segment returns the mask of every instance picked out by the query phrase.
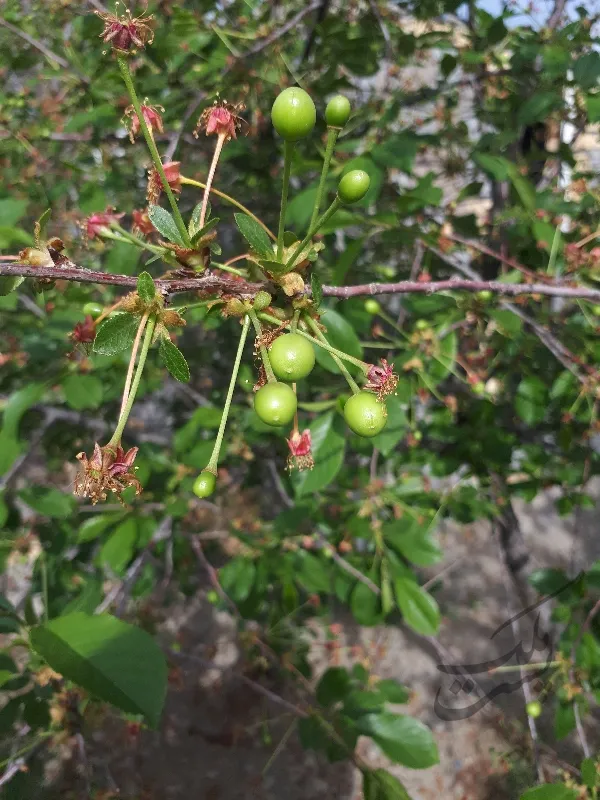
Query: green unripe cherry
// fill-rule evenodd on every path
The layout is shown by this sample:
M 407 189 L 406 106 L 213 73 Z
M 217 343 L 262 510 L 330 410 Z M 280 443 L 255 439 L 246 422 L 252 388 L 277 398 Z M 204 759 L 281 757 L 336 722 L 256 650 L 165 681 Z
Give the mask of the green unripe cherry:
M 272 106 L 271 117 L 275 129 L 284 140 L 293 142 L 305 137 L 310 134 L 314 127 L 316 120 L 316 109 L 313 101 L 306 91 L 298 87 L 291 87 L 280 93 Z
M 361 391 L 351 397 L 346 403 L 344 410 L 344 416 L 347 424 L 354 433 L 364 437 L 373 437 L 382 431 L 387 421 L 387 410 L 385 404 L 378 401 L 375 395 L 367 391 Z
M 593 304 L 592 309 L 593 314 L 598 315 L 600 316 L 600 305 L 594 305 Z
M 429 324 L 426 320 L 422 319 L 418 319 L 415 324 L 415 328 L 418 330 L 423 331 L 429 328 Z
M 83 313 L 87 316 L 91 316 L 95 319 L 101 315 L 103 311 L 103 307 L 101 304 L 93 302 L 87 302 L 83 307 Z
M 288 384 L 281 382 L 270 382 L 259 389 L 254 396 L 254 408 L 259 418 L 268 425 L 276 427 L 288 424 L 292 421 L 297 409 L 297 401 L 295 393 Z
M 364 308 L 366 312 L 372 315 L 375 315 L 379 313 L 381 309 L 379 302 L 373 299 L 369 299 L 365 301 Z
M 325 112 L 325 118 L 328 126 L 343 128 L 348 121 L 351 111 L 351 106 L 348 98 L 342 95 L 336 95 L 327 104 Z
M 352 170 L 342 177 L 338 186 L 338 196 L 341 202 L 347 205 L 355 203 L 363 199 L 369 190 L 370 182 L 370 176 L 363 170 Z
M 483 290 L 478 292 L 477 293 L 477 298 L 482 301 L 486 302 L 492 299 L 493 295 L 492 291 L 487 290 Z
M 202 499 L 208 497 L 213 494 L 216 486 L 216 476 L 211 472 L 207 470 L 203 470 L 196 478 L 193 485 L 193 491 L 196 496 Z
M 314 367 L 315 363 L 315 353 L 313 345 L 307 339 L 296 333 L 289 333 L 278 337 L 273 343 L 269 351 L 270 362 L 276 377 L 281 381 L 295 382 L 308 376 Z
M 542 704 L 537 700 L 527 702 L 526 707 L 526 711 L 528 715 L 534 719 L 540 717 L 542 710 Z
M 485 384 L 480 381 L 476 383 L 471 387 L 474 394 L 481 396 L 485 393 Z

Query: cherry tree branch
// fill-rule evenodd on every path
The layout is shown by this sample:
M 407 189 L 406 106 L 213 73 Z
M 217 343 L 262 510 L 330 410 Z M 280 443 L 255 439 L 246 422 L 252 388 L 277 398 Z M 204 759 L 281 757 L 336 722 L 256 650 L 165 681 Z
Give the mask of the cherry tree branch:
M 600 290 L 565 282 L 549 284 L 533 283 L 520 283 L 512 284 L 495 281 L 453 278 L 436 281 L 405 280 L 392 283 L 371 283 L 348 286 L 323 286 L 323 295 L 345 299 L 358 296 L 371 296 L 391 294 L 433 294 L 445 291 L 462 291 L 474 293 L 486 290 L 498 295 L 511 297 L 533 295 L 583 299 L 600 303 Z M 51 267 L 35 267 L 19 263 L 0 263 L 0 276 L 19 276 L 39 279 L 62 280 L 118 286 L 135 289 L 138 277 L 99 272 L 80 267 L 64 258 L 64 261 Z M 210 273 L 189 278 L 155 279 L 158 290 L 167 295 L 185 292 L 198 292 L 204 295 L 225 295 L 242 298 L 253 298 L 265 285 Z

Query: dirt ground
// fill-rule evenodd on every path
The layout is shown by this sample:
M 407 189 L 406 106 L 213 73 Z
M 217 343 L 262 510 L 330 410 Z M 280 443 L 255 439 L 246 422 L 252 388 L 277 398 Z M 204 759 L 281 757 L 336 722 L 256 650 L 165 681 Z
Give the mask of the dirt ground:
M 235 624 L 228 614 L 215 610 L 202 593 L 170 615 L 164 627 L 165 639 L 177 636 L 184 656 L 173 676 L 161 729 L 132 737 L 118 719 L 111 720 L 86 739 L 87 761 L 93 785 L 119 791 L 118 797 L 133 800 L 355 800 L 361 799 L 360 776 L 349 764 L 330 765 L 301 747 L 291 726 L 293 716 L 267 698 L 258 695 L 226 670 L 240 658 L 235 639 Z M 427 578 L 443 573 L 437 597 L 445 614 L 437 645 L 404 629 L 401 623 L 361 629 L 342 612 L 332 622 L 339 626 L 338 648 L 326 647 L 323 632 L 317 632 L 311 657 L 318 670 L 332 663 L 352 663 L 359 653 L 368 657 L 372 671 L 380 677 L 394 677 L 413 690 L 407 711 L 433 728 L 440 750 L 440 765 L 422 772 L 391 766 L 415 800 L 511 800 L 534 783 L 533 763 L 522 689 L 502 694 L 471 717 L 456 721 L 440 719 L 434 704 L 439 689 L 443 707 L 466 708 L 501 680 L 493 676 L 475 675 L 479 687 L 466 694 L 461 677 L 443 675 L 438 664 L 474 664 L 504 655 L 516 644 L 510 624 L 492 640 L 492 633 L 520 608 L 487 522 L 465 526 L 446 524 L 438 531 L 447 562 L 430 569 Z M 541 496 L 531 505 L 516 505 L 521 526 L 536 566 L 570 566 L 573 557 L 589 565 L 600 556 L 597 512 L 587 512 L 578 519 L 557 517 L 550 496 Z M 553 740 L 551 711 L 545 710 L 537 725 L 544 747 L 539 760 L 548 777 L 555 773 L 558 757 L 576 762 L 582 758 L 575 738 L 558 743 Z M 359 740 L 358 753 L 371 766 L 387 766 L 387 762 L 370 740 Z M 530 619 L 521 619 L 519 635 L 529 645 L 533 633 Z M 70 775 L 66 784 L 80 787 L 74 797 L 82 796 L 82 778 Z M 66 798 L 65 783 L 59 782 L 56 797 Z M 208 668 L 201 660 L 214 659 L 217 668 Z M 284 687 L 264 684 L 278 693 L 286 692 Z

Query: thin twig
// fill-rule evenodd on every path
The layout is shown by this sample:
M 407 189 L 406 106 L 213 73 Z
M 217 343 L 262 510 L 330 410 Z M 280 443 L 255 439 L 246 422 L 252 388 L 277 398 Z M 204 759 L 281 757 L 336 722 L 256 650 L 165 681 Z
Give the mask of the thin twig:
M 318 545 L 330 554 L 333 561 L 345 571 L 349 574 L 368 587 L 374 594 L 379 595 L 381 592 L 380 587 L 356 568 L 343 558 L 339 554 L 333 545 L 326 541 L 322 535 L 318 533 L 317 538 Z
M 239 618 L 241 615 L 236 605 L 227 594 L 222 587 L 219 581 L 217 572 L 207 559 L 203 549 L 201 541 L 195 535 L 191 539 L 191 545 L 197 559 L 201 565 L 208 574 L 211 583 L 222 601 L 231 608 L 235 616 Z
M 596 302 L 600 301 L 600 290 L 562 282 L 558 284 L 511 284 L 498 281 L 453 279 L 423 282 L 409 280 L 392 283 L 372 283 L 349 286 L 323 286 L 323 295 L 344 298 L 393 294 L 433 294 L 446 291 L 463 291 L 474 293 L 486 290 L 499 295 L 514 296 L 537 295 L 585 299 Z M 136 288 L 137 277 L 99 272 L 79 267 L 66 259 L 66 266 L 35 267 L 18 263 L 0 264 L 0 276 L 5 275 L 55 279 Z M 166 295 L 184 292 L 200 292 L 202 296 L 225 295 L 246 299 L 252 298 L 269 284 L 252 283 L 238 279 L 234 280 L 222 275 L 204 275 L 197 278 L 177 279 L 156 279 L 155 283 L 160 292 Z M 447 262 L 456 268 L 461 268 L 452 262 Z
M 2 17 L 0 17 L 0 24 L 7 29 L 27 42 L 36 49 L 38 50 L 49 59 L 65 69 L 71 69 L 71 65 L 63 58 L 55 53 L 45 45 L 16 26 L 6 20 Z
M 238 57 L 242 60 L 252 57 L 256 55 L 282 37 L 295 27 L 306 16 L 317 10 L 321 4 L 321 0 L 315 0 L 299 12 L 282 26 L 261 40 L 253 47 Z

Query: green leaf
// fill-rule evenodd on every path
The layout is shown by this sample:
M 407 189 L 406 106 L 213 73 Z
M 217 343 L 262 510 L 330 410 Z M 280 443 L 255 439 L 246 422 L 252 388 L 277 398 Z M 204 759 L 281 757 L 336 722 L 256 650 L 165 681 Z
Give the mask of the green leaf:
M 6 296 L 18 288 L 23 282 L 24 278 L 20 276 L 2 276 L 0 279 L 0 296 Z
M 98 408 L 102 404 L 103 396 L 103 383 L 97 376 L 86 374 L 70 374 L 62 381 L 62 386 L 67 404 L 75 410 L 92 409 Z
M 374 592 L 364 583 L 359 581 L 354 588 L 350 597 L 350 606 L 353 616 L 360 625 L 367 626 L 372 626 L 381 622 L 384 616 L 382 612 L 380 597 Z M 368 576 L 373 579 L 373 575 Z
M 440 614 L 438 606 L 434 598 L 424 590 L 413 580 L 409 578 L 396 578 L 395 583 L 395 589 L 397 602 L 406 623 L 418 633 L 425 635 L 435 635 L 438 631 L 440 620 Z
M 600 93 L 595 95 L 586 95 L 585 100 L 588 116 L 589 122 L 594 123 L 600 121 Z
M 297 565 L 294 574 L 297 582 L 309 593 L 330 593 L 332 588 L 332 581 L 333 577 L 330 562 L 305 551 L 299 551 L 296 556 Z
M 12 438 L 16 438 L 18 433 L 18 427 L 23 414 L 38 402 L 41 398 L 44 392 L 44 385 L 37 383 L 32 383 L 11 395 L 8 401 L 4 407 L 2 422 L 2 430 L 5 435 Z
M 556 739 L 560 740 L 564 738 L 576 728 L 576 721 L 573 703 L 566 704 L 560 703 L 556 706 L 554 722 L 554 732 Z
M 149 304 L 156 297 L 156 288 L 153 280 L 151 276 L 147 271 L 143 271 L 138 277 L 137 284 L 137 292 L 141 300 Z
M 564 570 L 557 568 L 540 568 L 532 572 L 528 577 L 528 581 L 539 594 L 551 594 L 561 589 L 566 586 L 569 580 Z
M 39 486 L 25 488 L 19 492 L 20 498 L 31 508 L 43 516 L 54 518 L 66 518 L 70 516 L 73 510 L 74 504 L 74 498 L 59 491 L 58 489 L 52 488 L 47 489 Z
M 597 51 L 594 50 L 578 57 L 573 64 L 573 75 L 575 82 L 579 84 L 583 90 L 588 90 L 596 87 L 600 78 L 600 55 Z
M 88 614 L 92 614 L 102 601 L 103 597 L 103 582 L 95 578 L 89 578 L 84 585 L 82 590 L 66 605 L 62 612 L 63 616 L 71 613 L 80 612 Z
M 363 355 L 360 343 L 352 325 L 336 311 L 328 309 L 321 314 L 321 322 L 326 328 L 325 335 L 330 345 L 354 357 L 361 359 Z M 316 359 L 320 366 L 335 374 L 340 374 L 339 370 L 329 353 L 315 344 Z M 356 371 L 352 364 L 345 362 L 351 373 Z
M 583 783 L 589 788 L 596 788 L 600 782 L 600 776 L 598 772 L 596 764 L 593 758 L 587 758 L 582 761 L 580 769 Z
M 94 516 L 85 520 L 79 528 L 77 535 L 77 542 L 80 543 L 91 541 L 98 537 L 120 518 L 118 514 L 103 514 Z
M 322 283 L 320 279 L 317 274 L 313 271 L 311 275 L 311 285 L 312 301 L 316 309 L 321 305 L 323 297 Z
M 343 465 L 346 439 L 341 421 L 333 411 L 316 418 L 310 426 L 312 441 L 312 452 L 315 464 L 312 470 L 293 473 L 292 479 L 297 499 L 319 491 L 327 487 L 334 479 Z
M 364 800 L 411 800 L 407 791 L 398 779 L 383 769 L 363 771 L 363 796 Z
M 103 545 L 98 555 L 97 560 L 98 565 L 103 567 L 107 566 L 114 574 L 121 575 L 126 567 L 132 559 L 138 537 L 138 530 L 135 518 L 130 517 L 121 523 L 109 537 Z
M 159 233 L 171 242 L 183 247 L 185 244 L 178 229 L 174 219 L 170 212 L 157 205 L 150 205 L 148 208 L 148 215 L 152 223 Z
M 177 380 L 181 382 L 188 382 L 190 379 L 190 371 L 185 357 L 175 344 L 166 336 L 161 339 L 159 349 L 159 353 L 162 360 L 171 375 Z
M 422 143 L 422 139 L 417 135 L 410 131 L 406 131 L 393 135 L 380 144 L 374 146 L 371 150 L 371 156 L 378 165 L 385 167 L 390 167 L 398 169 L 408 173 L 412 171 L 413 164 L 419 148 Z
M 518 386 L 514 404 L 516 412 L 523 421 L 530 426 L 538 424 L 543 421 L 546 414 L 547 406 L 547 388 L 544 382 L 538 377 L 529 377 L 523 379 Z
M 194 207 L 188 228 L 189 236 L 193 239 L 201 230 L 199 226 L 200 218 L 202 207 L 202 200 Z M 205 216 L 205 221 L 210 220 L 211 210 L 211 203 L 208 201 Z
M 323 706 L 328 707 L 344 700 L 351 688 L 352 684 L 350 676 L 347 670 L 341 667 L 331 667 L 324 673 L 316 687 L 316 700 Z
M 19 199 L 7 198 L 0 200 L 0 220 L 2 220 L 2 226 L 12 227 L 24 217 L 28 207 L 29 201 L 25 199 Z
M 388 414 L 386 426 L 382 432 L 371 439 L 373 446 L 379 450 L 384 457 L 389 456 L 397 445 L 405 437 L 408 426 L 408 421 L 401 398 L 392 395 L 386 399 L 386 405 Z
M 382 531 L 385 541 L 405 558 L 417 566 L 429 566 L 439 562 L 443 557 L 443 553 L 431 540 L 428 534 L 428 524 L 420 525 L 413 519 L 402 519 L 383 524 Z
M 214 228 L 219 224 L 220 218 L 214 217 L 205 223 L 206 224 L 194 234 L 191 240 L 194 246 Z M 212 244 L 214 245 L 214 241 Z
M 253 251 L 263 258 L 272 259 L 274 253 L 273 246 L 269 237 L 262 227 L 252 218 L 246 214 L 241 213 L 234 214 L 235 221 L 239 230 L 250 246 Z
M 525 102 L 520 104 L 517 116 L 517 125 L 524 126 L 537 121 L 542 121 L 546 119 L 550 113 L 561 105 L 561 99 L 555 92 L 538 92 L 533 93 Z
M 520 800 L 576 800 L 580 796 L 577 790 L 568 787 L 563 784 L 553 783 L 555 784 L 547 784 L 530 789 L 520 796 Z
M 256 565 L 252 559 L 241 557 L 235 557 L 219 570 L 219 580 L 224 590 L 231 598 L 234 602 L 239 603 L 247 599 L 254 583 L 256 575 Z
M 132 346 L 137 330 L 139 322 L 133 315 L 122 313 L 109 318 L 104 321 L 97 332 L 93 345 L 94 352 L 104 355 L 114 355 Z
M 376 685 L 376 690 L 383 698 L 387 702 L 395 704 L 404 704 L 408 702 L 410 698 L 410 691 L 404 686 L 395 680 L 393 679 L 385 679 L 379 681 Z
M 395 762 L 413 769 L 423 769 L 434 765 L 440 761 L 437 746 L 429 728 L 418 720 L 406 715 L 398 715 L 384 711 L 379 713 L 366 715 L 359 718 L 356 723 L 360 733 L 371 737 L 386 755 Z
M 44 658 L 51 668 L 99 698 L 129 713 L 142 714 L 153 729 L 158 726 L 167 688 L 167 666 L 160 648 L 148 633 L 109 615 L 89 615 L 82 613 L 73 613 L 56 619 L 32 629 L 30 635 L 32 647 Z

